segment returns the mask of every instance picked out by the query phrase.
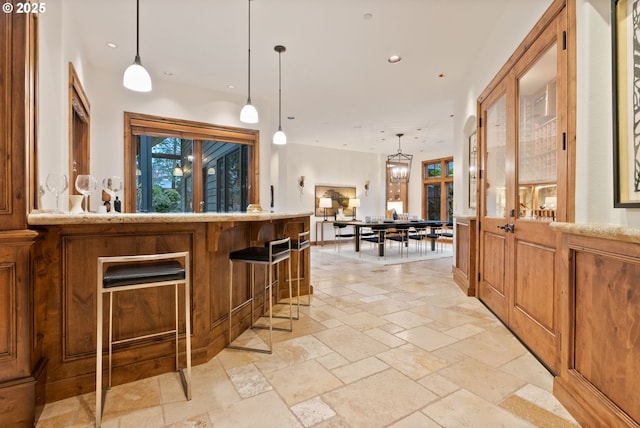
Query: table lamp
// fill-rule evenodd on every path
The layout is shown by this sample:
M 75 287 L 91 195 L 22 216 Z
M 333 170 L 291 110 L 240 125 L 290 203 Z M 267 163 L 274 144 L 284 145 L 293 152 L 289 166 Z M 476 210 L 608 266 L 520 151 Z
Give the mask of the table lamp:
M 354 221 L 356 218 L 356 208 L 359 207 L 360 207 L 360 199 L 356 198 L 353 198 L 349 199 L 348 207 L 351 208 L 352 208 L 352 217 Z
M 327 221 L 327 208 L 331 208 L 332 206 L 332 199 L 330 198 L 320 198 L 319 205 L 320 208 L 324 208 L 324 221 Z

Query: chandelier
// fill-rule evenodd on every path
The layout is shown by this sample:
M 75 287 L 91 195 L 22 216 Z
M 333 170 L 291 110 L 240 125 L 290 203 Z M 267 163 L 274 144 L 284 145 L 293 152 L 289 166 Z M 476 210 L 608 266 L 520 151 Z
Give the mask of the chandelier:
M 396 154 L 388 155 L 386 163 L 387 172 L 390 182 L 395 183 L 408 183 L 409 181 L 411 166 L 413 155 L 409 155 L 402 153 L 401 144 L 401 138 L 404 134 L 400 133 L 395 135 L 398 137 L 398 150 Z

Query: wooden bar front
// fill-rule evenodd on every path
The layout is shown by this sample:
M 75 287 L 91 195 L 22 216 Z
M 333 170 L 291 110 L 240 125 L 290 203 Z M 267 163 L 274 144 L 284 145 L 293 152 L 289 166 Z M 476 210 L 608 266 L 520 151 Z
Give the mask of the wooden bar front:
M 267 241 L 286 236 L 297 239 L 297 233 L 309 230 L 310 215 L 287 214 L 198 214 L 164 215 L 131 214 L 113 215 L 56 216 L 38 214 L 28 216 L 31 227 L 40 230 L 43 236 L 38 242 L 34 263 L 35 327 L 43 337 L 43 355 L 48 359 L 46 389 L 46 402 L 95 391 L 95 381 L 97 257 L 189 251 L 191 255 L 192 283 L 192 352 L 194 364 L 201 364 L 209 360 L 225 347 L 227 340 L 229 297 L 229 252 L 253 245 L 261 246 Z M 171 289 L 148 289 L 119 293 L 114 299 L 114 339 L 171 329 L 174 317 Z M 175 370 L 174 337 L 170 336 L 150 339 L 144 343 L 124 344 L 115 348 L 113 362 L 113 383 L 118 384 Z M 234 307 L 249 299 L 249 268 L 243 264 L 235 264 L 234 269 Z M 250 326 L 250 305 L 233 314 L 232 339 Z M 304 251 L 301 266 L 301 294 L 309 294 L 309 251 Z M 264 270 L 256 269 L 256 311 L 262 310 Z M 296 290 L 297 252 L 292 252 L 291 259 L 293 289 Z M 287 289 L 286 264 L 280 264 L 281 294 Z M 108 313 L 105 309 L 105 326 L 108 321 Z M 184 325 L 183 313 L 180 324 Z

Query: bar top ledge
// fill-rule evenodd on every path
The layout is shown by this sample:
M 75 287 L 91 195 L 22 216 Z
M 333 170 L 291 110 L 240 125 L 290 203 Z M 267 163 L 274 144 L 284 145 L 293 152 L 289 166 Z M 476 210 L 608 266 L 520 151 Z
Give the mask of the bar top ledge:
M 33 226 L 44 225 L 65 225 L 98 224 L 173 223 L 248 221 L 270 221 L 297 217 L 312 216 L 312 212 L 287 213 L 259 212 L 235 212 L 233 213 L 111 213 L 102 214 L 92 213 L 69 214 L 65 213 L 30 213 L 27 217 L 28 224 Z
M 590 223 L 581 224 L 560 222 L 552 222 L 550 225 L 553 230 L 567 234 L 578 235 L 598 238 L 607 239 L 636 243 L 640 243 L 640 228 L 626 227 L 614 225 Z

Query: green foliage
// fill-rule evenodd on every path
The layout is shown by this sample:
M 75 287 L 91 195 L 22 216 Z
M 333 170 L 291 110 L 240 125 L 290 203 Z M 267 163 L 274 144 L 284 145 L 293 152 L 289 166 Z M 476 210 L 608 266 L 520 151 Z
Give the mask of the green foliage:
M 162 213 L 167 212 L 178 212 L 181 204 L 181 195 L 174 189 L 163 189 L 157 185 L 153 185 L 153 192 L 152 201 L 154 212 Z

